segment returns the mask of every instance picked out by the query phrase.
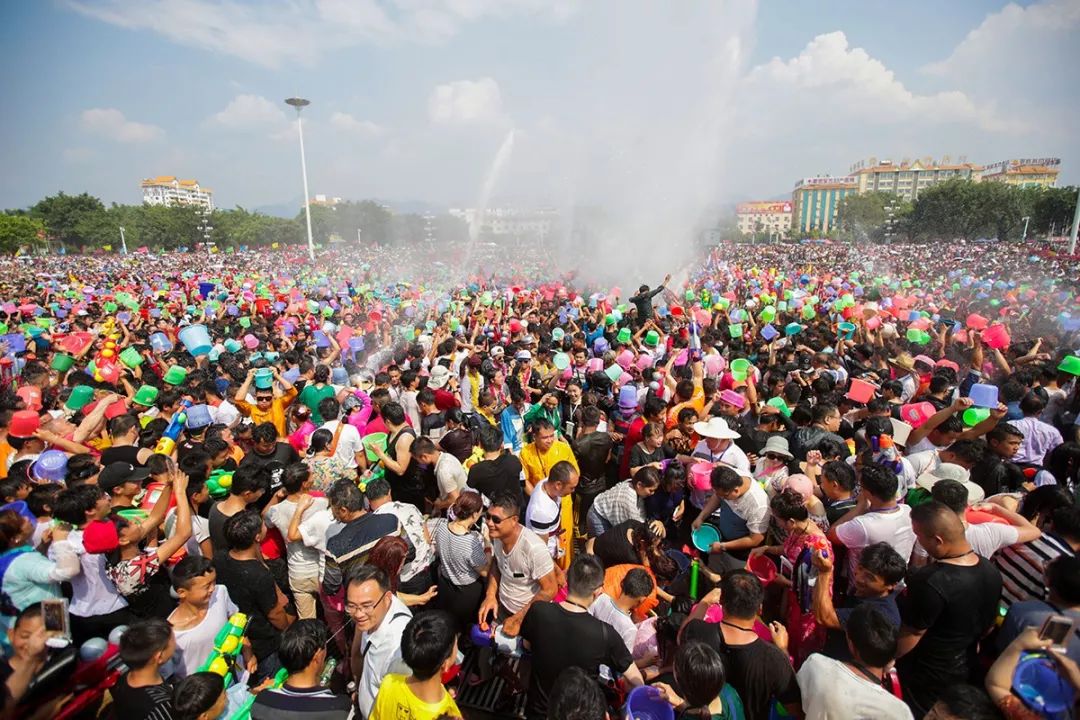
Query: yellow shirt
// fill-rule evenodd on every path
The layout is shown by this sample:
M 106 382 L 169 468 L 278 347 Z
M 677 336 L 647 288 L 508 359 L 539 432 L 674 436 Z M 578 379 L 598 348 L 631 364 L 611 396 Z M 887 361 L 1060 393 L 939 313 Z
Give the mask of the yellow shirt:
M 242 415 L 249 417 L 255 425 L 271 421 L 277 429 L 279 437 L 286 437 L 286 409 L 298 393 L 294 386 L 283 392 L 280 397 L 275 397 L 268 411 L 261 411 L 256 404 L 252 404 L 242 400 L 233 399 L 234 404 Z
M 523 446 L 519 457 L 525 476 L 527 485 L 530 489 L 547 477 L 552 467 L 560 461 L 569 461 L 575 469 L 579 469 L 577 461 L 569 444 L 561 440 L 556 440 L 548 450 L 542 455 L 538 453 L 535 443 L 529 443 Z
M 444 690 L 442 700 L 437 703 L 427 703 L 416 697 L 408 686 L 404 675 L 396 674 L 389 674 L 384 677 L 368 720 L 436 720 L 441 716 L 461 717 L 461 713 L 452 697 Z

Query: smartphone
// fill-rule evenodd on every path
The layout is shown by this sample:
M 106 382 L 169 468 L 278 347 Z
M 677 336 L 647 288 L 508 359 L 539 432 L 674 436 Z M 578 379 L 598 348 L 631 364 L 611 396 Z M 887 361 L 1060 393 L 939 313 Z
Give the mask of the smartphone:
M 1073 620 L 1068 617 L 1060 615 L 1052 615 L 1047 617 L 1042 626 L 1039 635 L 1040 639 L 1050 640 L 1054 649 L 1062 652 L 1066 649 L 1073 626 Z
M 46 599 L 41 602 L 43 619 L 46 632 L 49 636 L 46 641 L 47 646 L 55 648 L 67 647 L 71 642 L 71 634 L 67 598 Z
M 790 581 L 793 579 L 794 571 L 794 564 L 784 556 L 780 556 L 780 573 L 782 577 Z

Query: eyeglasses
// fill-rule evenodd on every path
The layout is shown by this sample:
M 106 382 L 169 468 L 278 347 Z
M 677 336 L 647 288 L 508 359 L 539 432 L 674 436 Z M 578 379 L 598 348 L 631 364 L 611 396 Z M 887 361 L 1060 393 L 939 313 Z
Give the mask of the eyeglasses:
M 506 521 L 510 517 L 499 517 L 488 512 L 485 517 L 486 521 L 492 524 L 497 526 Z
M 358 604 L 349 602 L 345 604 L 344 609 L 351 615 L 359 615 L 370 616 L 376 610 L 388 593 L 390 591 L 384 591 L 376 601 L 372 603 Z

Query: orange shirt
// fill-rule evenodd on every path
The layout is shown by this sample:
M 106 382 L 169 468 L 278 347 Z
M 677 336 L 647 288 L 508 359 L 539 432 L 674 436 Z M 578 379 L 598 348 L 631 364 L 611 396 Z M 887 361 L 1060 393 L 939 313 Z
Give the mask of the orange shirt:
M 275 397 L 268 411 L 261 411 L 257 405 L 251 404 L 244 400 L 234 400 L 234 404 L 242 415 L 249 417 L 257 425 L 266 422 L 272 422 L 277 429 L 279 437 L 286 437 L 286 409 L 297 395 L 297 390 L 293 387 L 287 390 L 279 397 Z

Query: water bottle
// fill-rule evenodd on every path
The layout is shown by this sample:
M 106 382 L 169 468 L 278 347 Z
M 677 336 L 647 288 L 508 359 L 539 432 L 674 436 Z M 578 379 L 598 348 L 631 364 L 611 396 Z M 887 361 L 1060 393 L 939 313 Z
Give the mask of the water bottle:
M 336 668 L 337 662 L 335 658 L 331 657 L 326 660 L 323 672 L 321 674 L 319 680 L 319 684 L 324 687 L 328 687 L 331 679 Z

